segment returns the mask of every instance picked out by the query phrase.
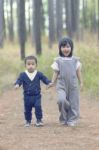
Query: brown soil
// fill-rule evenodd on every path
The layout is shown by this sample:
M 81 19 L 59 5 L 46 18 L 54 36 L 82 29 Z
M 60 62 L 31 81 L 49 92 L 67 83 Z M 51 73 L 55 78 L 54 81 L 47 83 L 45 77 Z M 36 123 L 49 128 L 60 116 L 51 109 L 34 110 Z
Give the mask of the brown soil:
M 81 96 L 81 100 L 80 107 L 81 113 L 80 124 L 75 127 L 69 127 L 60 125 L 58 121 L 59 114 L 56 101 L 57 99 L 55 93 L 55 89 L 51 89 L 47 90 L 43 86 L 42 93 L 42 102 L 44 118 L 43 119 L 45 125 L 44 126 L 39 128 L 34 126 L 35 121 L 34 110 L 33 113 L 33 124 L 30 128 L 24 127 L 23 105 L 22 96 L 22 91 L 20 90 L 14 91 L 16 90 L 10 90 L 4 93 L 3 94 L 0 98 L 0 150 L 99 150 L 99 102 L 94 100 L 90 100 L 85 97 L 83 93 Z

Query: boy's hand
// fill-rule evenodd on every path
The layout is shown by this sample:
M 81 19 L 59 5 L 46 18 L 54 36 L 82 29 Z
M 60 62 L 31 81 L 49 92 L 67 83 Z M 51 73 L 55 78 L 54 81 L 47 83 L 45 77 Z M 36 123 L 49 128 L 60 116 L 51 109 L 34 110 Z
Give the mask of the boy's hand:
M 20 88 L 19 87 L 19 85 L 17 84 L 13 87 L 16 89 Z

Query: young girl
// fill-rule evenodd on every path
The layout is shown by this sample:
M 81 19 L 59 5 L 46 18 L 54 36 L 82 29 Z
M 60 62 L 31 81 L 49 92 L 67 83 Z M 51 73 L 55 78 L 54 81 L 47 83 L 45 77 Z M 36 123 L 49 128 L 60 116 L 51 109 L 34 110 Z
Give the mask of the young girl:
M 78 80 L 82 88 L 81 70 L 81 64 L 79 60 L 79 58 L 72 56 L 73 54 L 73 43 L 71 39 L 67 38 L 63 38 L 59 43 L 59 57 L 57 57 L 51 67 L 53 68 L 54 72 L 52 79 L 52 83 L 54 84 L 56 80 L 57 82 L 56 87 L 58 98 L 58 103 L 60 115 L 59 119 L 62 124 L 65 124 L 69 126 L 75 126 L 78 121 L 79 117 L 79 95 Z

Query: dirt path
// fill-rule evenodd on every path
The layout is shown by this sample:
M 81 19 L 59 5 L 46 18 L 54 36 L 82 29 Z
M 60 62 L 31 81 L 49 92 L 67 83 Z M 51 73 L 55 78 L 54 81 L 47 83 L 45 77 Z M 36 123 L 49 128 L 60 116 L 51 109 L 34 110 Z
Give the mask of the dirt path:
M 45 126 L 40 128 L 34 127 L 35 119 L 33 115 L 33 124 L 32 126 L 28 128 L 24 127 L 23 107 L 22 96 L 22 91 L 18 90 L 18 91 L 11 90 L 4 93 L 0 99 L 0 150 L 99 150 L 99 102 L 85 99 L 85 97 L 81 95 L 81 117 L 80 122 L 78 126 L 73 128 L 60 125 L 58 121 L 58 115 L 59 115 L 56 102 L 56 96 L 53 89 L 50 89 L 46 91 L 44 87 L 42 91 L 43 95 L 42 101 L 43 109 L 44 119 Z

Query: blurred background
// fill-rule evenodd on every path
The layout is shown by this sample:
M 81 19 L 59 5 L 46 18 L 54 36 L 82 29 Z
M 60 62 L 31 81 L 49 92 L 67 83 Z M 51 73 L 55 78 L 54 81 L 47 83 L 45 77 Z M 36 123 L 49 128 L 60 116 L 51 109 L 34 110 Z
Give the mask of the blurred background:
M 30 55 L 36 55 L 38 59 L 38 69 L 47 75 L 51 80 L 52 72 L 51 67 L 50 67 L 52 63 L 54 58 L 58 56 L 58 42 L 62 37 L 67 36 L 71 38 L 74 42 L 74 54 L 80 58 L 82 65 L 82 69 L 84 84 L 84 90 L 92 97 L 99 97 L 99 0 L 39 0 L 0 0 L 0 93 L 7 90 L 8 88 L 12 87 L 19 72 L 24 70 L 24 60 L 25 56 Z

